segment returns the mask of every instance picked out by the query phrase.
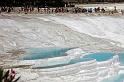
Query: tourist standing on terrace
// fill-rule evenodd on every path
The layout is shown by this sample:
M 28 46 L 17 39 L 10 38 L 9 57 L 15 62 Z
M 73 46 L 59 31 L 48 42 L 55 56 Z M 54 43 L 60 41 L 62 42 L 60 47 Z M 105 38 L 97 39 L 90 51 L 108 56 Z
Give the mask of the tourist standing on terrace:
M 102 13 L 105 13 L 105 9 L 103 8 L 101 9 Z
M 0 8 L 0 15 L 1 13 L 1 6 Z
M 122 16 L 124 14 L 124 10 L 121 9 Z

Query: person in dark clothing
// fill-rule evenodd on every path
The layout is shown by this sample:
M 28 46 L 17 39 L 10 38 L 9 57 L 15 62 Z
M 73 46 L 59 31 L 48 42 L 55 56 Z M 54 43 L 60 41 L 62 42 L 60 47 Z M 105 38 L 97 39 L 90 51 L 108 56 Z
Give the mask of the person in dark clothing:
M 121 10 L 122 16 L 124 14 L 124 10 Z
M 105 9 L 103 8 L 101 9 L 102 13 L 105 13 Z
M 11 8 L 9 7 L 7 12 L 10 13 L 11 12 Z

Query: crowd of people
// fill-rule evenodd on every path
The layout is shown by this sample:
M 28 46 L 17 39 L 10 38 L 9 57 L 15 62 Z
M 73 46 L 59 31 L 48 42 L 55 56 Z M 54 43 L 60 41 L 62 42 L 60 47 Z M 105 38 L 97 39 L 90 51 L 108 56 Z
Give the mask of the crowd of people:
M 51 8 L 47 7 L 49 8 L 44 8 L 36 7 L 38 8 L 34 7 L 36 8 L 32 7 L 0 7 L 0 13 L 10 13 L 14 12 L 19 13 L 29 14 L 34 13 L 47 14 L 62 13 L 107 13 L 111 14 L 118 13 L 120 12 L 116 9 L 116 5 L 115 8 L 114 6 L 112 10 L 108 10 L 107 8 L 102 8 L 98 7 L 94 8 L 86 8 L 72 7 L 63 7 Z M 123 14 L 124 14 L 124 10 L 119 11 Z
M 12 12 L 13 8 L 11 7 L 0 7 L 0 13 L 5 12 L 9 13 Z

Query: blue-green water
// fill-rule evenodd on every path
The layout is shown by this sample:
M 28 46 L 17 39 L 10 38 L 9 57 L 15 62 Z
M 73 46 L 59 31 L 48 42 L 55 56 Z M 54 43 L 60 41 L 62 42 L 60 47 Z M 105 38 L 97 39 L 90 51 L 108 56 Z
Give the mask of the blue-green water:
M 121 65 L 124 65 L 124 53 L 120 53 L 118 54 L 119 56 L 119 60 Z
M 49 48 L 30 48 L 26 50 L 26 52 L 25 56 L 24 56 L 19 59 L 26 60 L 31 60 L 42 59 L 55 57 L 64 56 L 66 55 L 65 52 L 73 48 L 62 48 L 54 47 L 56 48 L 51 47 Z
M 98 53 L 95 53 L 84 56 L 84 58 L 92 58 L 97 60 L 98 61 L 105 61 L 112 58 L 114 54 L 115 53 L 107 52 L 102 52 Z
M 85 58 L 93 58 L 100 62 L 101 61 L 105 61 L 112 58 L 114 54 L 115 55 L 116 54 L 109 52 L 99 52 L 101 53 L 96 53 L 90 54 L 85 56 Z M 122 74 L 115 76 L 104 80 L 101 82 L 123 82 L 124 80 L 124 74 Z M 124 53 L 118 53 L 120 64 L 120 65 L 124 65 Z
M 26 60 L 31 60 L 42 59 L 56 57 L 64 56 L 66 55 L 65 52 L 73 48 L 61 48 L 55 47 L 57 48 L 33 48 L 27 49 L 27 54 L 26 52 L 25 56 L 21 57 L 21 59 Z M 114 54 L 115 53 L 107 52 L 102 52 L 98 53 L 95 53 L 84 56 L 84 58 L 77 59 L 73 59 L 68 62 L 60 63 L 61 64 L 54 62 L 55 64 L 52 65 L 48 64 L 46 66 L 42 67 L 38 67 L 39 69 L 46 68 L 44 69 L 50 68 L 59 67 L 63 66 L 77 63 L 87 61 L 94 59 L 95 59 L 100 62 L 103 61 L 105 61 L 112 58 Z M 120 75 L 106 79 L 101 82 L 122 82 L 124 79 L 124 74 L 120 74 Z M 123 64 L 124 66 L 124 53 L 119 53 L 118 56 L 119 56 L 119 60 L 122 66 Z
M 124 80 L 124 73 L 118 75 L 117 76 L 111 77 L 102 81 L 103 82 L 123 82 Z M 120 64 L 120 65 L 124 65 L 124 53 L 118 53 Z M 100 56 L 102 57 L 101 54 Z M 106 55 L 107 55 L 107 54 L 106 53 Z

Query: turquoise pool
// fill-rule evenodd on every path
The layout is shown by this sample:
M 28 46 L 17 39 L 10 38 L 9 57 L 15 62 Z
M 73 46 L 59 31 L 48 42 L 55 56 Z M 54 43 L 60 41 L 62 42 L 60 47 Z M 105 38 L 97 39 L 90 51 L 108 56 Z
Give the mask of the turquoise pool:
M 26 54 L 22 57 L 19 59 L 26 60 L 35 60 L 40 59 L 51 58 L 55 57 L 64 56 L 66 55 L 65 52 L 71 49 L 74 49 L 72 48 L 61 48 L 55 47 L 51 47 L 49 48 L 32 48 L 26 49 Z
M 95 59 L 100 62 L 101 61 L 105 61 L 112 58 L 114 54 L 115 53 L 107 52 L 98 52 L 100 53 L 95 53 L 84 56 L 84 58 L 91 58 Z
M 124 73 L 118 75 L 117 76 L 111 77 L 102 81 L 103 82 L 124 82 Z M 124 53 L 119 53 L 117 54 L 119 57 L 120 65 L 122 65 L 123 67 L 124 63 Z
M 119 56 L 119 60 L 121 65 L 124 65 L 124 53 L 120 53 L 118 54 Z
M 112 58 L 114 54 L 115 55 L 116 54 L 109 52 L 101 52 L 99 53 L 95 53 L 84 56 L 86 58 L 91 58 L 95 59 L 100 62 L 103 61 L 105 61 Z M 101 82 L 123 82 L 124 80 L 124 74 L 122 74 L 115 76 L 104 80 Z M 120 65 L 124 65 L 124 53 L 119 53 L 117 54 L 119 57 Z
M 19 59 L 26 60 L 35 60 L 40 59 L 51 58 L 55 57 L 66 56 L 65 52 L 71 49 L 74 49 L 72 48 L 62 48 L 54 47 L 56 48 L 51 47 L 53 48 L 34 48 L 26 49 L 27 53 L 26 52 L 25 56 L 24 56 Z M 77 59 L 73 59 L 68 62 L 63 61 L 63 63 L 59 63 L 61 64 L 54 62 L 55 63 L 54 65 L 47 63 L 49 64 L 43 67 L 36 67 L 36 69 L 44 69 L 58 67 L 64 66 L 77 63 L 91 60 L 96 59 L 96 61 L 101 62 L 101 61 L 105 61 L 112 58 L 115 54 L 111 52 L 102 52 L 98 53 L 94 53 L 84 56 L 84 58 Z M 120 75 L 106 79 L 101 82 L 122 82 L 124 79 L 124 74 L 120 74 Z M 124 65 L 124 53 L 118 53 L 120 63 L 122 64 L 120 65 Z

